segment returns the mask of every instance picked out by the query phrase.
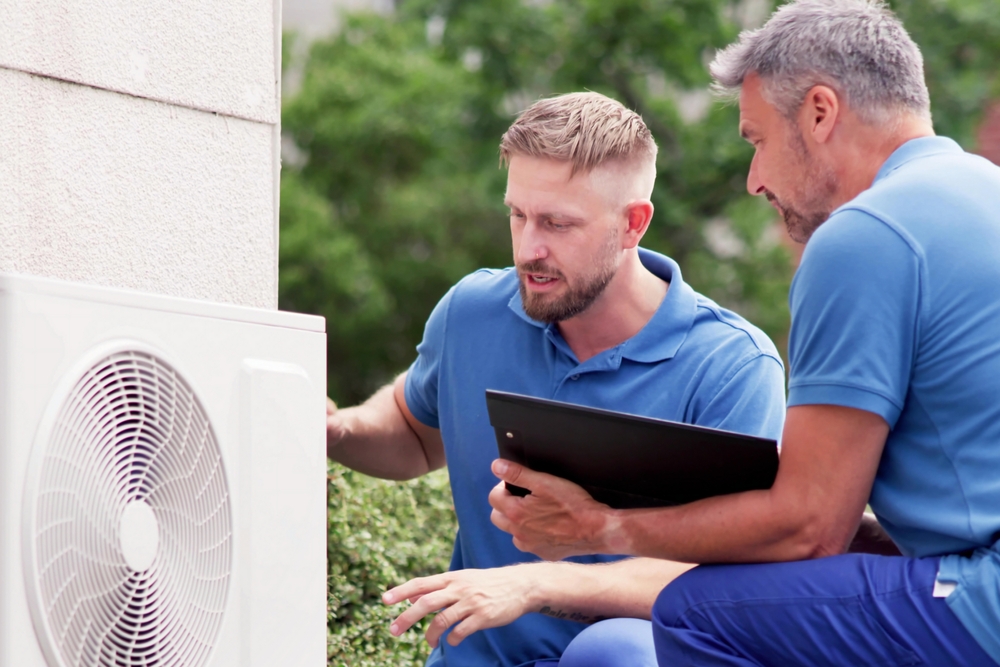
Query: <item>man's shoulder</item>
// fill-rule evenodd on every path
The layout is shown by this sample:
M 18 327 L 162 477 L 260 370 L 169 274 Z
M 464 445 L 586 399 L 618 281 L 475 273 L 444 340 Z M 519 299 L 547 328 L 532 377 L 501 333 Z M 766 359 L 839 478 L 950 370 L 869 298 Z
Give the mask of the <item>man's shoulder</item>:
M 516 271 L 512 268 L 499 269 L 489 268 L 481 268 L 467 275 L 455 284 L 451 291 L 452 309 L 457 306 L 468 307 L 494 307 L 498 306 L 507 307 L 511 298 L 518 289 L 518 281 Z
M 463 330 L 482 326 L 496 326 L 497 322 L 516 316 L 510 305 L 511 300 L 518 291 L 518 281 L 516 272 L 513 268 L 503 269 L 483 268 L 468 274 L 451 287 L 435 309 L 438 317 L 444 317 L 450 329 L 457 325 Z
M 836 211 L 831 218 L 857 217 L 866 214 L 872 223 L 878 222 L 893 227 L 910 227 L 912 223 L 926 219 L 938 220 L 942 213 L 971 212 L 987 203 L 990 208 L 996 208 L 1000 186 L 1000 167 L 980 156 L 963 151 L 948 139 L 946 143 L 931 144 L 935 148 L 927 148 L 895 163 L 895 154 L 887 163 L 872 185 Z
M 762 356 L 769 357 L 783 367 L 780 355 L 770 337 L 759 328 L 735 312 L 721 306 L 707 297 L 696 292 L 696 312 L 688 342 L 700 349 L 708 349 L 720 362 L 724 358 L 729 363 L 734 363 L 740 360 L 747 361 Z

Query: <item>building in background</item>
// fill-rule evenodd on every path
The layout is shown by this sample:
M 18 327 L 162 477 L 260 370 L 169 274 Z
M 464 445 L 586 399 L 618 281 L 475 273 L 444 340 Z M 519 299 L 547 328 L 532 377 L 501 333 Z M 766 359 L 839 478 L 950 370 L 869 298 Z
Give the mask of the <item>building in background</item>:
M 393 0 L 282 0 L 282 20 L 285 30 L 297 32 L 308 40 L 329 34 L 339 28 L 341 14 L 346 11 L 368 10 L 383 13 L 392 11 L 394 4 Z
M 0 262 L 0 271 L 17 272 L 198 299 L 272 308 L 277 304 L 277 226 L 279 167 L 280 2 L 268 0 L 217 3 L 198 0 L 53 0 L 44 2 L 0 1 Z
M 1000 101 L 995 101 L 984 114 L 977 137 L 978 153 L 1000 166 Z

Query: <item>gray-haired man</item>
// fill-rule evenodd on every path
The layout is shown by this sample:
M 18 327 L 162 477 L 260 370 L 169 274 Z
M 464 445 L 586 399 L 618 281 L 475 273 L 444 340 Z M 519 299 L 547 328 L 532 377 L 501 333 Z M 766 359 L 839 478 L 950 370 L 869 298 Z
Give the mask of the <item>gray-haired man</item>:
M 867 0 L 803 0 L 782 7 L 761 30 L 745 33 L 711 67 L 719 88 L 739 94 L 740 132 L 757 150 L 747 180 L 751 195 L 765 195 L 782 214 L 793 237 L 808 242 L 792 288 L 789 397 L 778 477 L 771 490 L 732 495 L 665 510 L 613 511 L 558 481 L 508 463 L 493 467 L 503 480 L 533 489 L 531 496 L 515 499 L 498 486 L 491 495 L 497 525 L 513 534 L 519 545 L 548 558 L 612 551 L 701 563 L 759 563 L 697 567 L 667 585 L 652 610 L 657 654 L 660 665 L 1000 665 L 1000 299 L 1000 169 L 933 133 L 920 53 L 897 19 L 880 3 Z M 867 502 L 904 556 L 845 555 Z

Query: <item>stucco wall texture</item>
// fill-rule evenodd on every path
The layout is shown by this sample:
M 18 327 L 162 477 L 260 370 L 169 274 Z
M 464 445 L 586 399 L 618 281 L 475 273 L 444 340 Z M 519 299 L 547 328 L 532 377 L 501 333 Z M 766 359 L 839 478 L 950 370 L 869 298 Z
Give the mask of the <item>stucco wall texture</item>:
M 221 3 L 187 0 L 53 0 L 42 1 L 0 0 L 0 269 L 191 298 L 267 308 L 276 308 L 280 34 L 279 0 L 240 0 Z

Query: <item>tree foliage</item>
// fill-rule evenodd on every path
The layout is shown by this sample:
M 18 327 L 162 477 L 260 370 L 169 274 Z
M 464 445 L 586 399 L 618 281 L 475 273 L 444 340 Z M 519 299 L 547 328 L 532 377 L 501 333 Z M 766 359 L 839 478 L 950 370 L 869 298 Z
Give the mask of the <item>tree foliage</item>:
M 987 103 L 1000 97 L 1000 69 L 996 66 L 1000 59 L 1000 7 L 996 0 L 891 0 L 891 5 L 921 49 L 925 62 L 925 74 L 931 98 L 935 129 L 940 134 L 952 137 L 968 150 L 976 150 L 975 135 Z
M 738 33 L 739 1 L 707 0 L 400 0 L 393 15 L 350 14 L 339 33 L 311 45 L 300 90 L 284 105 L 283 128 L 304 156 L 300 164 L 286 165 L 282 176 L 280 305 L 327 315 L 330 336 L 329 393 L 340 402 L 358 402 L 410 362 L 428 312 L 448 287 L 475 267 L 510 265 L 509 239 L 502 201 L 505 173 L 497 167 L 497 142 L 517 112 L 543 95 L 587 89 L 611 95 L 642 114 L 660 145 L 654 222 L 643 244 L 677 258 L 689 282 L 723 304 L 736 309 L 780 341 L 787 327 L 788 254 L 775 240 L 772 212 L 764 203 L 745 197 L 744 183 L 751 151 L 736 134 L 737 109 L 712 103 L 706 92 L 706 64 L 715 48 L 730 42 Z M 923 50 L 938 130 L 973 148 L 975 127 L 985 102 L 1000 93 L 996 64 L 1000 51 L 1000 17 L 995 0 L 898 0 L 892 3 Z
M 788 322 L 784 296 L 789 274 L 788 254 L 768 235 L 773 217 L 766 206 L 744 197 L 744 177 L 751 150 L 736 136 L 736 109 L 710 104 L 704 59 L 738 33 L 721 0 L 603 0 L 534 2 L 507 0 L 403 0 L 391 16 L 357 14 L 347 17 L 339 34 L 313 44 L 305 64 L 301 89 L 284 107 L 283 126 L 305 157 L 300 165 L 284 168 L 282 192 L 281 304 L 327 315 L 330 338 L 330 393 L 338 402 L 357 402 L 411 361 L 426 317 L 436 301 L 459 277 L 481 266 L 505 266 L 511 263 L 509 233 L 502 201 L 506 174 L 498 167 L 498 140 L 519 111 L 543 95 L 587 89 L 609 94 L 643 114 L 661 148 L 653 225 L 643 244 L 677 258 L 691 284 L 746 314 L 770 333 L 780 336 Z

